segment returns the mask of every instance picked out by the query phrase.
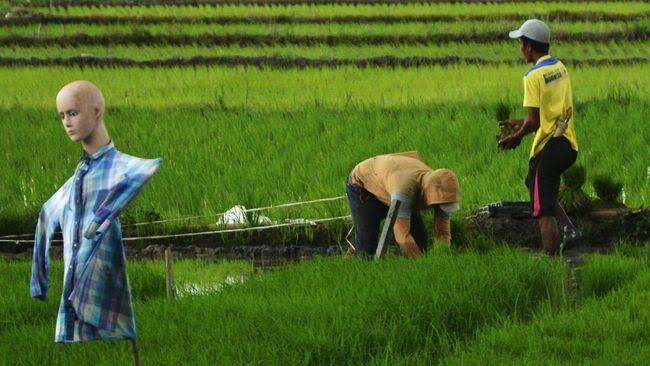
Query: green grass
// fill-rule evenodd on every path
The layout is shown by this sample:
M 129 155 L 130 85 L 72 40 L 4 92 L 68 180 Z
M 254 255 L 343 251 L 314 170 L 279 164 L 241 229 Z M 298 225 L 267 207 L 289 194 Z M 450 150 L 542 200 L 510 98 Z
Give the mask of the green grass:
M 460 34 L 503 31 L 504 39 L 510 30 L 517 29 L 520 25 L 521 21 L 492 21 L 488 22 L 474 21 L 463 21 L 450 23 L 409 23 L 387 24 L 247 24 L 230 24 L 226 25 L 208 24 L 165 24 L 129 25 L 113 24 L 107 25 L 67 24 L 29 25 L 18 25 L 10 27 L 0 27 L 0 36 L 15 35 L 50 37 L 79 34 L 97 35 L 116 34 L 145 33 L 153 35 L 162 34 L 178 35 L 221 34 L 257 34 L 308 35 L 312 36 L 321 35 L 407 35 Z M 552 23 L 553 31 L 559 33 L 577 33 L 588 32 L 592 33 L 625 32 L 641 27 L 647 28 L 647 19 L 637 21 L 571 22 L 562 22 Z
M 648 341 L 650 337 L 650 267 L 647 255 L 636 259 L 619 256 L 598 256 L 589 260 L 582 271 L 582 290 L 587 296 L 580 305 L 558 314 L 551 312 L 539 314 L 531 324 L 510 323 L 481 331 L 471 346 L 441 363 L 448 365 L 471 365 L 488 364 L 511 365 L 558 365 L 584 363 L 595 365 L 642 365 L 650 358 L 650 347 Z
M 532 258 L 505 249 L 488 255 L 439 253 L 416 261 L 393 257 L 379 262 L 337 258 L 303 263 L 250 278 L 242 284 L 224 287 L 218 294 L 182 298 L 171 303 L 162 298 L 139 299 L 135 304 L 142 362 L 161 365 L 182 364 L 352 364 L 385 363 L 408 356 L 431 362 L 450 352 L 453 343 L 471 338 L 476 330 L 506 320 L 525 321 L 542 307 L 561 308 L 565 302 L 564 291 L 565 266 L 559 261 Z M 53 365 L 75 363 L 90 359 L 100 365 L 127 363 L 130 357 L 126 342 L 97 342 L 81 346 L 56 346 L 52 342 L 58 297 L 55 290 L 45 304 L 29 298 L 26 289 L 5 284 L 5 289 L 16 302 L 0 319 L 13 320 L 0 333 L 0 363 L 30 364 L 47 355 Z M 11 265 L 0 263 L 2 273 L 27 282 L 29 264 Z M 31 308 L 31 316 L 23 318 L 22 305 Z M 21 312 L 19 321 L 14 321 L 16 312 Z M 131 272 L 132 282 L 138 274 Z
M 648 354 L 650 263 L 647 255 L 628 257 L 621 252 L 587 259 L 579 271 L 577 290 L 568 285 L 567 265 L 562 261 L 502 248 L 483 253 L 438 250 L 416 260 L 390 256 L 380 261 L 334 258 L 306 262 L 253 275 L 249 265 L 226 262 L 178 262 L 173 269 L 177 278 L 223 281 L 228 276 L 245 276 L 245 282 L 223 286 L 217 293 L 183 297 L 171 302 L 164 298 L 163 263 L 131 261 L 129 268 L 133 290 L 141 356 L 147 364 L 166 365 L 261 364 L 268 365 L 321 364 L 368 365 L 479 364 L 538 365 L 575 364 L 589 360 L 595 364 L 641 364 Z M 83 363 L 91 358 L 98 365 L 128 364 L 131 356 L 127 342 L 95 342 L 83 345 L 63 346 L 53 344 L 54 323 L 61 289 L 56 281 L 49 300 L 44 303 L 31 299 L 28 294 L 29 262 L 0 262 L 0 323 L 0 364 L 28 365 L 45 362 L 52 365 Z M 62 277 L 60 264 L 55 260 L 53 279 Z M 607 289 L 594 294 L 589 288 Z
M 119 57 L 140 60 L 162 59 L 176 57 L 186 58 L 200 56 L 273 56 L 319 58 L 355 58 L 378 57 L 388 55 L 402 57 L 443 57 L 451 55 L 462 57 L 474 57 L 494 61 L 509 61 L 514 62 L 523 61 L 521 56 L 517 51 L 515 42 L 503 42 L 485 44 L 471 43 L 459 43 L 437 44 L 422 46 L 396 45 L 384 45 L 380 46 L 366 45 L 362 46 L 350 45 L 309 47 L 286 45 L 254 47 L 237 46 L 225 47 L 185 46 L 180 47 L 164 46 L 89 46 L 67 47 L 56 46 L 42 47 L 0 47 L 0 57 L 28 58 L 35 57 L 42 58 L 75 57 L 83 54 L 101 57 Z M 565 42 L 552 45 L 551 52 L 560 59 L 582 60 L 586 59 L 605 60 L 632 58 L 650 58 L 650 42 L 625 42 L 611 41 L 609 42 Z
M 47 302 L 43 303 L 29 298 L 29 280 L 31 268 L 31 262 L 12 262 L 0 260 L 0 294 L 0 338 L 12 331 L 23 326 L 44 326 L 48 330 L 47 334 L 53 333 L 53 328 L 62 291 L 63 272 L 61 260 L 53 260 L 50 276 L 51 284 Z M 177 295 L 189 295 L 184 290 L 190 285 L 199 286 L 225 282 L 230 275 L 238 278 L 242 276 L 247 277 L 253 274 L 252 266 L 246 262 L 237 262 L 221 261 L 209 262 L 180 260 L 174 262 L 173 267 L 174 278 Z M 165 265 L 163 261 L 133 261 L 128 264 L 129 280 L 135 304 L 141 304 L 166 297 L 165 273 Z
M 235 68 L 216 67 L 176 68 L 161 70 L 104 69 L 52 67 L 53 68 L 0 68 L 0 88 L 13 92 L 0 94 L 0 108 L 39 108 L 56 114 L 54 99 L 61 86 L 72 80 L 83 78 L 94 81 L 103 91 L 109 107 L 167 108 L 192 107 L 219 108 L 221 100 L 226 107 L 261 112 L 269 110 L 291 112 L 317 106 L 341 110 L 347 107 L 390 108 L 460 104 L 491 107 L 491 103 L 504 100 L 518 107 L 523 97 L 522 76 L 530 66 L 491 66 L 487 67 L 455 65 L 450 67 L 432 67 L 412 69 L 343 67 L 330 69 L 272 70 L 239 67 Z M 646 64 L 632 66 L 571 68 L 574 101 L 579 103 L 607 97 L 611 94 L 625 92 L 645 102 L 650 94 L 650 77 Z M 518 54 L 517 46 L 513 45 L 512 53 Z
M 220 6 L 181 7 L 155 6 L 147 7 L 143 6 L 125 7 L 115 6 L 90 8 L 86 7 L 50 8 L 35 8 L 29 10 L 50 14 L 77 15 L 90 15 L 94 14 L 107 15 L 189 15 L 198 16 L 221 15 L 279 15 L 322 16 L 345 15 L 384 15 L 388 13 L 395 15 L 424 15 L 429 14 L 452 15 L 517 13 L 527 16 L 532 13 L 540 15 L 557 10 L 583 12 L 588 6 L 589 11 L 597 11 L 621 14 L 632 14 L 650 11 L 650 5 L 644 1 L 632 2 L 555 3 L 479 3 L 455 3 L 388 5 L 300 5 L 285 7 L 281 6 L 273 7 L 241 6 L 236 5 Z
M 212 215 L 239 203 L 251 207 L 343 195 L 345 178 L 356 163 L 372 155 L 399 151 L 418 150 L 430 166 L 454 169 L 460 180 L 464 213 L 475 207 L 498 200 L 527 199 L 524 181 L 530 138 L 515 152 L 498 153 L 494 141 L 497 129 L 492 107 L 503 100 L 521 117 L 521 76 L 525 67 L 454 67 L 400 70 L 347 68 L 326 70 L 275 71 L 213 68 L 149 70 L 127 73 L 120 69 L 104 70 L 38 69 L 4 70 L 0 87 L 15 91 L 0 98 L 3 116 L 0 125 L 6 136 L 0 142 L 0 168 L 7 178 L 0 185 L 0 205 L 5 222 L 2 233 L 32 232 L 35 216 L 43 202 L 72 174 L 80 148 L 66 139 L 55 111 L 54 97 L 62 84 L 80 78 L 92 80 L 104 90 L 109 108 L 105 118 L 118 149 L 139 156 L 164 158 L 161 170 L 126 213 L 130 220 L 145 221 L 152 211 L 166 218 L 188 215 Z M 592 174 L 606 171 L 624 182 L 628 206 L 648 204 L 647 161 L 636 152 L 649 140 L 648 131 L 622 127 L 643 125 L 648 102 L 647 65 L 615 68 L 589 68 L 572 70 L 581 161 Z M 274 219 L 289 217 L 324 217 L 348 214 L 347 203 L 343 200 L 319 205 L 263 213 Z M 617 102 L 608 95 L 623 85 L 632 98 Z M 479 74 L 482 84 L 474 84 Z

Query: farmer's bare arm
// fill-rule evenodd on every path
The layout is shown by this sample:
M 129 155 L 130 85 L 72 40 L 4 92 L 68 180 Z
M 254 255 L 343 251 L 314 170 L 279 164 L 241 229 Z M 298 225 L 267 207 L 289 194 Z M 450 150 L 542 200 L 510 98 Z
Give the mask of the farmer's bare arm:
M 513 149 L 517 147 L 521 141 L 522 138 L 528 134 L 535 131 L 539 128 L 540 124 L 540 115 L 539 108 L 533 107 L 528 107 L 528 115 L 526 119 L 522 121 L 523 122 L 517 126 L 519 126 L 517 131 L 511 135 L 506 137 L 499 141 L 499 147 L 506 149 Z
M 422 255 L 422 253 L 416 243 L 413 237 L 410 233 L 410 224 L 411 220 L 404 218 L 397 218 L 396 222 L 395 220 L 394 231 L 395 237 L 397 242 L 400 246 L 405 255 L 409 257 L 416 257 Z

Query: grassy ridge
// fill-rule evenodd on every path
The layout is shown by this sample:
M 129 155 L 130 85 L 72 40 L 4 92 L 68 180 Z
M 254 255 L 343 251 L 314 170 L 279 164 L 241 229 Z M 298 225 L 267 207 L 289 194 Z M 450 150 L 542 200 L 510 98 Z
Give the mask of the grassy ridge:
M 126 68 L 157 68 L 211 66 L 239 67 L 243 66 L 264 69 L 294 69 L 353 66 L 361 68 L 376 67 L 397 67 L 404 68 L 457 65 L 476 65 L 487 66 L 520 64 L 524 63 L 510 60 L 495 61 L 478 58 L 464 58 L 452 56 L 444 57 L 406 57 L 384 56 L 365 58 L 314 58 L 271 56 L 198 56 L 189 58 L 179 57 L 157 59 L 135 60 L 128 58 L 84 56 L 45 58 L 6 58 L 0 57 L 0 67 L 24 67 L 28 66 L 39 67 L 47 66 L 52 67 L 84 67 L 107 68 L 121 67 Z M 572 66 L 605 66 L 642 65 L 648 62 L 648 58 L 634 57 L 635 58 L 599 59 L 564 59 L 565 64 Z
M 304 46 L 353 44 L 370 45 L 382 45 L 395 44 L 426 45 L 434 43 L 446 43 L 450 42 L 461 43 L 491 43 L 503 40 L 505 31 L 494 31 L 483 33 L 444 33 L 424 35 L 412 34 L 395 35 L 389 34 L 374 34 L 370 35 L 356 34 L 316 35 L 236 34 L 214 34 L 208 33 L 193 35 L 157 34 L 153 35 L 145 33 L 122 33 L 95 35 L 77 34 L 67 36 L 53 37 L 9 35 L 0 38 L 0 47 L 13 46 L 31 47 L 54 46 L 107 45 L 164 45 L 186 46 L 193 45 L 210 46 L 251 45 L 259 46 L 264 45 L 290 44 Z M 584 42 L 620 40 L 625 41 L 632 41 L 645 40 L 649 37 L 647 27 L 639 27 L 621 31 L 586 33 L 582 32 L 568 33 L 556 33 L 555 38 L 560 41 L 577 41 Z
M 65 47 L 59 46 L 35 47 L 0 47 L 0 57 L 11 58 L 58 58 L 79 56 L 83 54 L 99 57 L 108 57 L 127 58 L 138 61 L 161 59 L 177 57 L 184 58 L 198 57 L 237 56 L 253 57 L 260 56 L 317 58 L 333 58 L 337 59 L 348 58 L 356 59 L 391 55 L 395 57 L 445 57 L 450 55 L 467 58 L 479 58 L 486 61 L 523 62 L 515 42 L 503 42 L 483 44 L 477 43 L 441 44 L 432 44 L 425 46 L 399 45 L 358 46 L 350 45 L 307 47 L 288 45 L 243 47 L 235 45 L 226 47 L 193 46 L 122 46 L 118 45 Z M 566 42 L 554 44 L 551 49 L 552 54 L 563 60 L 582 60 L 586 59 L 603 60 L 630 58 L 650 58 L 650 42 L 633 42 L 611 41 L 609 42 Z
M 258 6 L 262 7 L 273 6 L 320 5 L 328 5 L 332 4 L 353 6 L 358 5 L 396 5 L 453 3 L 456 4 L 481 4 L 489 1 L 483 0 L 169 0 L 165 1 L 159 0 L 82 0 L 75 1 L 65 0 L 54 0 L 50 2 L 49 0 L 9 0 L 12 4 L 21 5 L 68 7 L 72 6 L 81 7 L 120 6 L 155 6 L 159 5 L 172 6 L 222 6 L 226 5 L 243 6 Z M 501 3 L 527 3 L 531 0 L 498 0 L 490 2 Z M 573 3 L 580 2 L 584 2 L 584 0 L 550 0 L 549 3 L 560 2 Z M 591 0 L 590 2 L 596 3 L 601 2 L 628 2 L 624 0 Z
M 505 20 L 520 21 L 523 15 L 517 13 L 484 15 L 480 14 L 451 16 L 434 14 L 426 15 L 377 15 L 373 16 L 359 15 L 313 16 L 291 16 L 287 15 L 265 16 L 200 16 L 144 15 L 139 16 L 129 15 L 115 15 L 111 16 L 101 15 L 52 15 L 40 13 L 35 13 L 28 16 L 0 18 L 0 26 L 11 26 L 33 24 L 47 25 L 52 24 L 183 24 L 217 24 L 221 25 L 232 24 L 317 24 L 332 23 L 336 24 L 373 23 L 389 24 L 398 23 L 424 23 L 470 21 L 501 21 Z M 649 17 L 650 13 L 623 14 L 602 12 L 580 12 L 552 11 L 541 18 L 546 21 L 638 21 Z
M 446 15 L 451 16 L 474 15 L 519 14 L 523 17 L 532 15 L 543 16 L 555 11 L 584 12 L 587 6 L 591 12 L 605 12 L 615 14 L 636 14 L 650 11 L 650 5 L 646 2 L 639 1 L 607 2 L 581 2 L 576 3 L 568 2 L 549 2 L 501 3 L 497 2 L 483 3 L 454 3 L 448 2 L 431 4 L 419 3 L 404 4 L 351 5 L 334 4 L 322 5 L 297 5 L 289 7 L 276 6 L 270 7 L 262 7 L 235 5 L 213 6 L 167 6 L 163 5 L 141 6 L 63 7 L 29 8 L 30 12 L 58 15 L 129 15 L 133 16 L 150 15 L 201 16 L 337 16 L 349 15 L 380 16 L 389 13 L 394 16 L 411 15 Z

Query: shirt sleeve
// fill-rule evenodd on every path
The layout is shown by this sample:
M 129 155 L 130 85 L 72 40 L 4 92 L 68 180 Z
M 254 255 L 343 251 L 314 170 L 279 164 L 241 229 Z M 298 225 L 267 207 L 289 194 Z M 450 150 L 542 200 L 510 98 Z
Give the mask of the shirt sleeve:
M 123 177 L 110 191 L 95 213 L 93 220 L 84 232 L 84 236 L 88 239 L 94 239 L 104 233 L 129 203 L 134 199 L 144 186 L 152 177 L 158 169 L 161 163 L 161 159 L 147 159 L 138 164 L 139 165 Z
M 40 211 L 38 221 L 35 232 L 31 274 L 30 285 L 30 292 L 32 297 L 42 300 L 46 300 L 50 282 L 49 274 L 50 272 L 50 260 L 49 255 L 52 239 L 55 232 L 60 226 L 60 219 L 66 203 L 67 195 L 71 180 L 69 180 L 44 204 Z
M 445 220 L 450 220 L 451 218 L 451 214 L 446 212 L 439 207 L 439 205 L 435 205 L 434 208 L 435 217 L 438 218 Z
M 540 108 L 540 93 L 539 80 L 533 75 L 529 75 L 524 77 L 523 81 L 524 83 L 524 98 L 523 107 L 533 107 Z
M 391 203 L 397 200 L 401 201 L 401 203 L 398 212 L 398 218 L 410 219 L 411 215 L 412 207 L 412 200 L 407 194 L 400 192 L 391 193 Z

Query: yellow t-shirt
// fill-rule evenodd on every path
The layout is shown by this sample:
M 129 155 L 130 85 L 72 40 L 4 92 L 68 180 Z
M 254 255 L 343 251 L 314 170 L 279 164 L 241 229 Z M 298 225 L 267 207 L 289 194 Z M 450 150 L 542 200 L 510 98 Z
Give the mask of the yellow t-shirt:
M 556 130 L 556 121 L 565 119 L 568 110 L 573 108 L 571 82 L 567 69 L 561 62 L 549 55 L 545 55 L 539 59 L 535 65 L 527 71 L 523 79 L 524 85 L 524 107 L 537 107 L 540 111 L 540 126 L 536 132 L 530 154 L 531 159 L 539 153 Z M 562 135 L 569 140 L 573 149 L 577 152 L 578 148 L 574 125 L 574 114 L 573 112 L 567 127 Z

